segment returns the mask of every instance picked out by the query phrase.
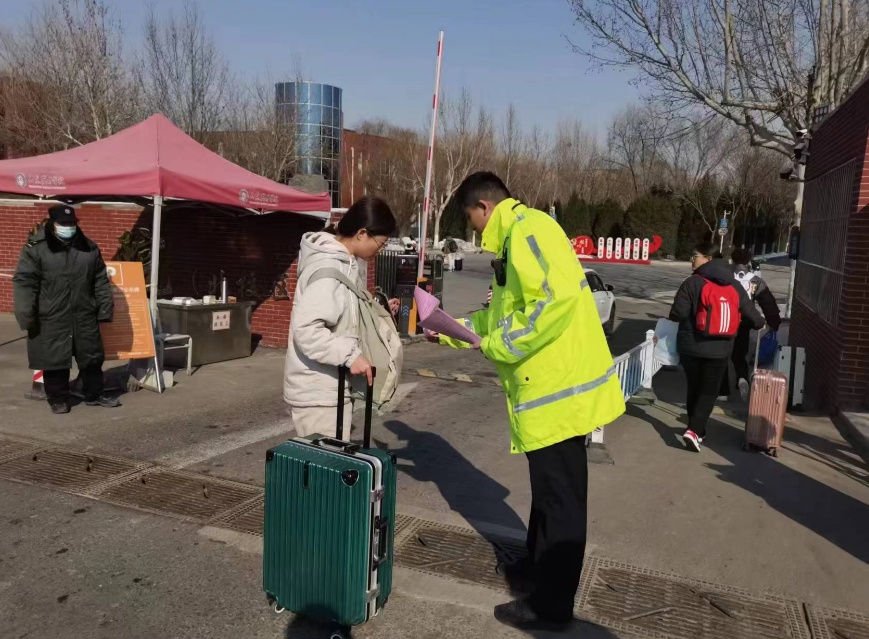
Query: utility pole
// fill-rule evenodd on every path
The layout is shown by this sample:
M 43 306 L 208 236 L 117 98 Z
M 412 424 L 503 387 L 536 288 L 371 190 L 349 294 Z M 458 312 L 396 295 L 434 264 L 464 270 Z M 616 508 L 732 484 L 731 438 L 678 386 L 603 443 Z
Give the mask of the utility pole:
M 794 165 L 792 169 L 781 174 L 782 179 L 796 180 L 797 184 L 797 192 L 794 204 L 793 228 L 798 234 L 801 223 L 805 184 L 805 170 L 809 153 L 808 148 L 811 136 L 807 129 L 801 129 L 797 134 L 797 143 L 794 148 Z M 797 261 L 793 247 L 789 246 L 789 251 L 792 255 L 790 276 L 785 317 L 790 318 L 792 313 Z

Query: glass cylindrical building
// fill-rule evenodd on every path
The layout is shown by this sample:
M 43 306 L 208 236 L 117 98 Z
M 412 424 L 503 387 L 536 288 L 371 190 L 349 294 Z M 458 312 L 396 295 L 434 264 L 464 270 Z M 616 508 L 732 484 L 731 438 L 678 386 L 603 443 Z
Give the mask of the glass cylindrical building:
M 343 126 L 342 101 L 342 89 L 331 85 L 305 81 L 276 83 L 276 104 L 278 116 L 296 123 L 296 173 L 323 176 L 328 182 L 333 207 L 340 207 L 341 189 L 341 145 Z

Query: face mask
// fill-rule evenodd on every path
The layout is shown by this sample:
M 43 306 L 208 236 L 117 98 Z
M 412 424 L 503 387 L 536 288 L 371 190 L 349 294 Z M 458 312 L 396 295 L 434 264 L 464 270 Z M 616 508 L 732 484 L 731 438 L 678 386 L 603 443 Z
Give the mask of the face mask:
M 55 225 L 55 232 L 57 236 L 61 239 L 66 240 L 71 239 L 75 234 L 77 230 L 77 226 L 69 226 Z

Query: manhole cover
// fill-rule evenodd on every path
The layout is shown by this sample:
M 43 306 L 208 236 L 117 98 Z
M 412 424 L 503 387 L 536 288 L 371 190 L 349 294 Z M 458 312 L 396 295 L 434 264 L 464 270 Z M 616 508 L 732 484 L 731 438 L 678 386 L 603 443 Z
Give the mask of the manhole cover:
M 138 463 L 106 456 L 60 450 L 44 450 L 30 453 L 0 463 L 0 477 L 31 483 L 47 485 L 74 492 L 81 491 L 92 485 L 135 471 L 142 466 Z
M 142 475 L 112 486 L 99 494 L 100 499 L 147 510 L 189 518 L 208 520 L 256 495 L 260 492 L 258 488 L 188 473 L 157 470 L 148 472 Z
M 869 616 L 863 614 L 842 610 L 827 608 L 806 604 L 807 617 L 810 625 L 813 639 L 869 639 Z
M 488 541 L 473 531 L 461 528 L 424 522 L 396 551 L 395 560 L 397 565 L 438 575 L 475 583 L 501 591 L 509 590 L 508 583 L 495 572 L 496 562 L 500 559 L 514 561 L 525 553 L 523 546 L 510 542 Z
M 681 580 L 664 574 L 596 558 L 589 558 L 579 601 L 579 609 L 607 626 L 646 637 L 666 637 L 674 639 L 732 639 L 736 637 L 751 637 L 775 639 L 807 638 L 799 604 L 795 601 L 771 596 L 755 596 L 729 587 Z
M 263 532 L 264 514 L 264 498 L 260 495 L 252 504 L 240 510 L 238 513 L 225 518 L 217 525 L 241 532 L 262 536 Z

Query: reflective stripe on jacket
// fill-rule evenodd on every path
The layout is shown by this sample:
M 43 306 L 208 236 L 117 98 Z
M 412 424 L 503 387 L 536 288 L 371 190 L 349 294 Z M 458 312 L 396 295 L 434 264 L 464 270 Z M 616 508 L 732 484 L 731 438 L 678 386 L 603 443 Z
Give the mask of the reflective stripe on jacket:
M 507 396 L 512 436 L 512 453 L 533 451 L 592 431 L 617 419 L 625 410 L 623 396 L 592 294 L 572 247 L 558 223 L 543 212 L 529 208 L 515 200 L 509 199 L 497 205 L 482 235 L 482 248 L 504 258 L 506 249 L 505 286 L 493 281 L 493 295 L 489 308 L 475 313 L 470 319 L 476 333 L 482 337 L 481 351 L 495 364 Z M 448 338 L 440 338 L 443 342 L 458 345 Z

